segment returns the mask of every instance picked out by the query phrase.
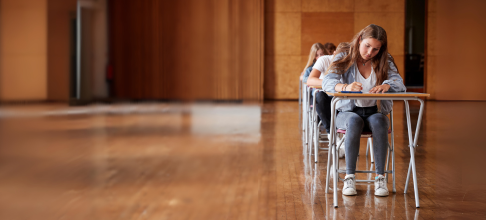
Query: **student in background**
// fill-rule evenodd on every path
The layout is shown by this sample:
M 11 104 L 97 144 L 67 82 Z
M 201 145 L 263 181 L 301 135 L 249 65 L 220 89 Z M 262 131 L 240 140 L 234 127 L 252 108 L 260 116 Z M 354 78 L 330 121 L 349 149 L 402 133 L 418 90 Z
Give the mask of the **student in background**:
M 330 121 L 331 111 L 330 106 L 332 98 L 328 96 L 325 92 L 317 92 L 316 95 L 316 110 L 320 119 L 322 122 L 322 126 L 326 131 L 329 138 L 330 130 Z M 322 86 L 322 79 L 324 78 L 326 71 L 332 62 L 333 55 L 325 55 L 320 57 L 317 60 L 314 65 L 307 81 L 307 85 L 312 86 Z M 342 146 L 338 150 L 338 154 L 339 158 L 344 158 L 345 152 L 344 145 L 340 145 Z M 334 53 L 335 47 L 332 43 L 325 43 L 324 47 L 332 45 L 332 49 L 327 51 Z
M 325 51 L 324 52 L 325 55 L 333 55 L 336 49 L 336 47 L 333 43 L 327 42 L 329 43 L 324 44 Z
M 323 89 L 328 92 L 359 91 L 372 93 L 397 92 L 402 92 L 406 90 L 392 57 L 388 52 L 386 31 L 382 27 L 370 24 L 355 35 L 351 42 L 342 44 L 338 49 L 331 65 L 328 69 L 328 74 L 324 77 L 322 85 Z M 376 167 L 375 188 L 375 196 L 388 196 L 389 193 L 384 175 L 388 140 L 389 121 L 387 116 L 393 107 L 393 102 L 389 100 L 382 100 L 379 110 L 376 100 L 342 100 L 337 103 L 338 114 L 336 118 L 336 127 L 346 131 L 345 149 L 346 153 L 346 175 L 344 180 L 343 195 L 357 195 L 355 173 L 362 129 L 370 130 L 373 135 L 373 147 Z
M 334 52 L 336 48 L 334 44 L 330 43 L 325 43 L 327 44 L 323 45 L 320 43 L 316 43 L 312 45 L 310 52 L 308 61 L 302 73 L 301 72 L 300 80 L 301 80 L 306 83 L 312 69 L 317 59 L 322 56 L 327 55 L 332 55 Z
M 300 76 L 300 80 L 304 81 L 302 82 L 307 82 L 307 77 L 304 76 L 306 72 L 311 70 L 317 59 L 321 56 L 325 55 L 324 53 L 325 49 L 324 45 L 318 42 L 319 43 L 314 43 L 311 47 L 309 57 L 307 63 L 302 72 Z

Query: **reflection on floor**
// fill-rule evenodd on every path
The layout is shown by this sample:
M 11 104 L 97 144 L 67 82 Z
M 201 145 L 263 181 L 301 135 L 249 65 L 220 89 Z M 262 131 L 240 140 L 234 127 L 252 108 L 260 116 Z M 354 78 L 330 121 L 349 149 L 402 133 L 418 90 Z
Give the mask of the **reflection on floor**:
M 373 196 L 374 188 L 372 184 L 357 184 L 358 196 L 342 196 L 339 188 L 339 208 L 332 208 L 332 193 L 325 194 L 327 151 L 319 152 L 319 163 L 310 162 L 302 136 L 298 102 L 267 102 L 263 104 L 176 104 L 172 103 L 95 105 L 83 107 L 69 107 L 57 104 L 12 106 L 0 107 L 0 219 L 263 219 L 486 219 L 485 159 L 486 149 L 483 143 L 486 102 L 426 102 L 426 109 L 416 157 L 421 208 L 415 209 L 413 187 L 409 187 L 409 193 L 403 194 L 409 156 L 403 104 L 397 101 L 394 109 L 397 180 L 397 192 L 382 198 Z M 366 140 L 362 140 L 358 164 L 360 168 L 373 169 L 373 165 L 365 155 Z M 412 119 L 416 121 L 418 106 L 412 105 Z M 362 174 L 360 178 L 372 178 L 372 175 Z M 339 165 L 346 166 L 343 158 Z

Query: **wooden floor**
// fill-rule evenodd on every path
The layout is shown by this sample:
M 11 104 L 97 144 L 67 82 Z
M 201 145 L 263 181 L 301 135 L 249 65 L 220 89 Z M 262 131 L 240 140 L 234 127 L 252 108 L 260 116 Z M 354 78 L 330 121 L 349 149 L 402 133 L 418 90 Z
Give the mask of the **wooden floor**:
M 327 152 L 320 152 L 320 163 L 310 162 L 302 143 L 298 102 L 267 102 L 263 104 L 153 104 L 149 103 L 133 104 L 98 105 L 75 108 L 57 104 L 41 105 L 4 106 L 0 108 L 0 219 L 12 220 L 21 219 L 134 219 L 380 219 L 486 219 L 486 128 L 486 102 L 426 102 L 426 109 L 416 157 L 421 208 L 416 210 L 412 186 L 407 194 L 402 194 L 409 160 L 403 103 L 395 102 L 397 193 L 383 198 L 374 197 L 374 186 L 367 184 L 357 185 L 358 195 L 353 197 L 342 196 L 339 189 L 339 208 L 332 208 L 332 193 L 325 194 Z M 358 164 L 362 168 L 371 167 L 362 147 Z M 412 105 L 412 117 L 415 123 L 418 113 L 418 105 Z

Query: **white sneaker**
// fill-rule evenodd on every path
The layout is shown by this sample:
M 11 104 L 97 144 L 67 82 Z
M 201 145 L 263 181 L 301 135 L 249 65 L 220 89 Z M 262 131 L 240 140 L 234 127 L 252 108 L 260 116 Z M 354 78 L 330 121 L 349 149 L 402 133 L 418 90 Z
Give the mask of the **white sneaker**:
M 344 186 L 342 192 L 343 195 L 351 196 L 352 195 L 357 195 L 356 187 L 356 183 L 355 176 L 354 174 L 349 174 L 345 176 L 344 182 Z
M 378 175 L 380 176 L 375 177 L 375 195 L 378 196 L 388 196 L 389 194 L 387 187 L 386 180 L 384 176 L 382 175 Z

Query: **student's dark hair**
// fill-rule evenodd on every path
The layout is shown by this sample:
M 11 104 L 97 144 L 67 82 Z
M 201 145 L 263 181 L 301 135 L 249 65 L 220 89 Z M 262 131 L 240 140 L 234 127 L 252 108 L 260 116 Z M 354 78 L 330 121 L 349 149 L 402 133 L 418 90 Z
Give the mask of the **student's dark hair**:
M 330 72 L 335 72 L 338 74 L 343 74 L 351 67 L 355 64 L 360 57 L 359 46 L 361 41 L 368 38 L 373 38 L 381 42 L 381 46 L 380 50 L 377 55 L 372 58 L 371 63 L 374 69 L 375 73 L 377 77 L 377 84 L 375 85 L 380 85 L 387 79 L 388 75 L 389 66 L 388 62 L 389 60 L 396 66 L 394 62 L 393 58 L 388 52 L 387 37 L 386 32 L 383 28 L 379 26 L 374 24 L 370 24 L 354 36 L 351 42 L 339 44 L 337 49 L 336 54 L 343 53 L 343 51 L 346 55 L 339 60 L 332 63 L 328 70 Z
M 327 42 L 329 43 L 324 44 L 324 55 L 333 55 L 333 53 L 336 49 L 336 47 L 333 43 Z

